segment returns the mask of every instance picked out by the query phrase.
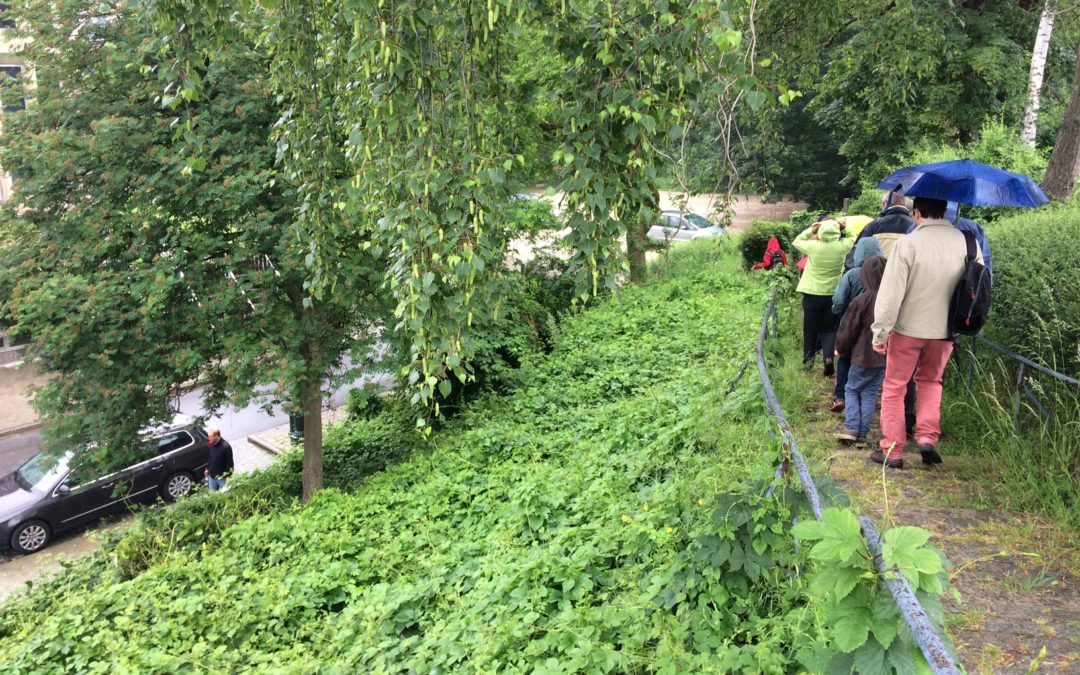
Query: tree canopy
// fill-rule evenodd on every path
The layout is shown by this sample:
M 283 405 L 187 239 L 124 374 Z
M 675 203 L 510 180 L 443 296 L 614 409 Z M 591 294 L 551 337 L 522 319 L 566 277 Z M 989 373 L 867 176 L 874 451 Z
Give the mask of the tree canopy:
M 169 41 L 156 38 L 143 2 L 104 7 L 92 2 L 29 5 L 19 16 L 20 25 L 32 28 L 23 56 L 36 67 L 36 83 L 25 81 L 33 105 L 5 119 L 0 162 L 16 176 L 16 199 L 6 202 L 4 215 L 11 232 L 4 268 L 11 294 L 7 309 L 18 328 L 30 334 L 45 370 L 60 373 L 38 397 L 49 437 L 63 445 L 96 441 L 97 451 L 82 456 L 97 463 L 121 462 L 132 450 L 140 427 L 172 416 L 172 399 L 182 383 L 200 380 L 211 408 L 256 397 L 258 385 L 277 384 L 271 395 L 293 409 L 318 414 L 322 381 L 348 348 L 369 332 L 380 313 L 375 257 L 362 249 L 363 240 L 355 231 L 341 230 L 336 243 L 343 270 L 333 291 L 312 302 L 307 292 L 306 246 L 294 230 L 298 193 L 275 168 L 276 147 L 268 138 L 277 116 L 266 80 L 268 62 L 248 45 L 236 41 L 200 65 L 203 95 L 198 101 L 180 99 L 161 67 L 170 55 Z

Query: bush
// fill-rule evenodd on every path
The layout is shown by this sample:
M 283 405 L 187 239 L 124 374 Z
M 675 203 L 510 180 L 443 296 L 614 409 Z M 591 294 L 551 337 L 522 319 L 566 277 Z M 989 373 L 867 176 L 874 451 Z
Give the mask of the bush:
M 224 493 L 201 491 L 166 508 L 154 508 L 139 513 L 131 525 L 105 537 L 103 549 L 109 551 L 109 558 L 121 578 L 130 579 L 178 552 L 196 552 L 226 529 L 256 514 L 267 514 L 284 508 L 301 497 L 301 456 L 297 450 L 283 457 L 269 467 L 248 474 L 235 476 L 229 482 L 229 490 Z
M 782 248 L 791 256 L 792 252 L 791 242 L 806 226 L 800 227 L 793 222 L 771 221 L 755 221 L 743 235 L 739 246 L 744 265 L 748 269 L 753 265 L 762 261 L 769 239 L 776 236 Z
M 919 652 L 892 605 L 874 613 L 878 633 L 894 641 L 888 650 L 865 630 L 844 628 L 843 616 L 868 616 L 888 594 L 869 569 L 871 558 L 863 547 L 796 549 L 787 524 L 807 510 L 792 484 L 744 479 L 772 474 L 780 447 L 761 411 L 760 384 L 748 368 L 766 286 L 739 270 L 730 243 L 702 240 L 675 250 L 668 275 L 652 284 L 631 286 L 564 321 L 548 355 L 531 354 L 522 365 L 522 385 L 505 395 L 487 393 L 431 435 L 431 453 L 418 452 L 370 477 L 338 473 L 362 456 L 370 468 L 407 452 L 418 438 L 392 406 L 370 419 L 355 420 L 327 435 L 327 472 L 363 485 L 352 492 L 321 490 L 308 503 L 240 521 L 197 549 L 187 545 L 129 582 L 100 574 L 46 583 L 33 605 L 18 598 L 0 616 L 0 660 L 10 672 L 185 672 L 195 665 L 212 672 L 726 672 L 822 672 L 833 658 L 874 660 L 881 670 L 911 670 Z M 828 511 L 835 523 L 803 528 L 805 539 L 858 540 L 858 524 L 851 512 Z M 898 558 L 926 560 L 924 551 L 897 545 Z M 838 567 L 848 581 L 840 598 L 830 591 Z M 940 585 L 936 570 L 900 572 Z M 809 584 L 796 577 L 798 569 L 810 568 L 817 580 Z M 232 492 L 203 501 L 225 505 Z M 927 605 L 940 623 L 940 602 Z
M 1075 262 L 1080 259 L 1080 201 L 1075 199 L 1063 204 L 1054 204 L 1008 217 L 987 228 L 993 256 L 994 294 L 990 320 L 986 329 L 988 336 L 1037 361 L 1074 375 L 1080 368 L 1080 267 Z
M 382 390 L 375 382 L 368 382 L 362 386 L 350 390 L 347 396 L 345 407 L 350 418 L 371 418 L 383 410 Z
M 330 429 L 325 436 L 323 452 L 324 464 L 324 479 L 327 487 L 334 487 L 349 491 L 356 489 L 371 475 L 384 469 L 392 463 L 402 460 L 421 445 L 421 437 L 414 424 L 415 414 L 402 399 L 392 399 L 389 403 L 383 402 L 383 410 L 371 417 L 350 419 Z

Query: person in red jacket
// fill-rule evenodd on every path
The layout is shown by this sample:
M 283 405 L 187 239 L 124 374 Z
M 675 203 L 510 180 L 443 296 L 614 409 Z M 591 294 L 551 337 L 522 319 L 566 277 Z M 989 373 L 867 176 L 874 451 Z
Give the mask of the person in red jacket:
M 774 269 L 780 266 L 786 266 L 788 263 L 787 256 L 781 247 L 776 237 L 771 237 L 769 241 L 761 263 L 755 264 L 751 270 L 767 270 Z

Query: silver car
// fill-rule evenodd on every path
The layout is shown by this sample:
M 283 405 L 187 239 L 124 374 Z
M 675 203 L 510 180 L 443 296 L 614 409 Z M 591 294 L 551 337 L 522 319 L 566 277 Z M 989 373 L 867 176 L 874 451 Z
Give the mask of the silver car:
M 681 212 L 677 210 L 663 210 L 660 215 L 659 222 L 648 229 L 647 237 L 651 240 L 658 241 L 689 241 L 696 238 L 723 235 L 727 233 L 726 228 L 714 224 L 704 217 L 694 213 Z

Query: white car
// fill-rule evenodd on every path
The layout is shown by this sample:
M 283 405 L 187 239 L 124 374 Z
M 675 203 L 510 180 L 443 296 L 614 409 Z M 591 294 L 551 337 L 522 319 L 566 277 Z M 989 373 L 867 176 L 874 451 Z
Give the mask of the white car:
M 702 216 L 692 213 L 681 212 L 676 210 L 665 210 L 661 212 L 659 222 L 648 229 L 647 237 L 652 240 L 659 241 L 689 241 L 696 238 L 723 235 L 727 233 L 726 228 L 714 224 Z

